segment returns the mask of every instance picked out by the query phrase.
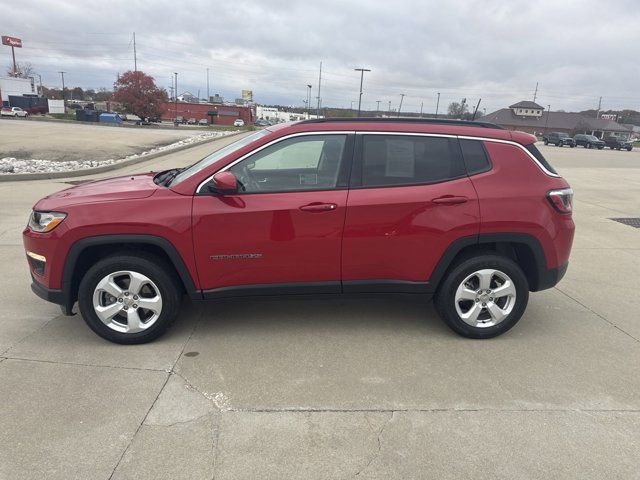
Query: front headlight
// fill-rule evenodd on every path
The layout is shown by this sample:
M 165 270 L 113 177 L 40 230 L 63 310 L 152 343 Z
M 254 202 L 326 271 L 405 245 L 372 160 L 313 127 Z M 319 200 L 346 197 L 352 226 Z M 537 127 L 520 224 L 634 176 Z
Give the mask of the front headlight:
M 52 230 L 66 218 L 66 214 L 59 212 L 44 212 L 32 211 L 28 225 L 32 231 L 40 233 L 45 233 Z

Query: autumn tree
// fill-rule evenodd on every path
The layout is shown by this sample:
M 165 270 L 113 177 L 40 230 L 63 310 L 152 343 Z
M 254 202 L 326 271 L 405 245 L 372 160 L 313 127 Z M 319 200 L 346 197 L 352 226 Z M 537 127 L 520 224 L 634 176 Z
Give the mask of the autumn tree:
M 142 118 L 157 117 L 161 115 L 161 105 L 169 100 L 166 91 L 157 87 L 152 77 L 140 71 L 127 71 L 120 76 L 118 80 L 114 85 L 113 100 L 121 103 L 126 111 Z

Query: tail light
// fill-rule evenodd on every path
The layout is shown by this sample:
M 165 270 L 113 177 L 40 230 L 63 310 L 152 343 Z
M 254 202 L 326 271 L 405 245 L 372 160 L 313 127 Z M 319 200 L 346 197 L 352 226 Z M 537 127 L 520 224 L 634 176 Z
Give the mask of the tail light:
M 547 199 L 554 208 L 554 209 L 560 213 L 567 214 L 572 213 L 572 209 L 573 191 L 571 188 L 567 188 L 563 189 L 553 190 L 547 192 Z

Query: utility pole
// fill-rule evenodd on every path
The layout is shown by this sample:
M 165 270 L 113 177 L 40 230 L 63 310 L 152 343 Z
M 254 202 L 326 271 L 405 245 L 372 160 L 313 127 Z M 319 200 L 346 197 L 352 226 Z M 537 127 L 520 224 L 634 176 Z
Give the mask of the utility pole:
M 398 115 L 396 116 L 400 117 L 401 107 L 402 107 L 403 99 L 405 95 L 406 94 L 400 94 L 401 98 L 398 110 Z
M 134 31 L 133 34 L 133 43 L 134 61 L 134 72 L 137 72 L 137 60 L 136 41 L 136 35 Z
M 535 102 L 537 97 L 538 86 L 538 82 L 536 82 L 536 85 L 533 98 L 533 102 Z
M 318 85 L 317 106 L 317 118 L 320 118 L 321 92 L 321 83 L 322 65 L 322 61 L 320 61 L 319 76 Z
M 600 110 L 601 110 L 602 97 L 599 97 L 599 101 L 598 108 L 596 112 L 596 118 L 598 118 Z
M 175 114 L 174 121 L 177 125 L 178 102 L 178 85 L 177 81 L 178 77 L 178 73 L 174 71 L 175 83 Z
M 60 71 L 62 82 L 62 90 L 63 104 L 66 108 L 66 98 L 65 91 L 64 74 L 67 72 L 61 71 Z
M 362 68 L 355 68 L 354 71 L 360 71 L 361 73 L 360 89 L 359 93 L 358 110 L 357 117 L 361 116 L 360 115 L 361 107 L 361 100 L 363 92 L 362 90 L 363 84 L 363 78 L 364 72 L 368 72 L 372 71 L 370 69 Z
M 437 93 L 437 103 L 436 107 L 435 116 L 437 119 L 438 114 L 440 98 L 440 93 Z
M 420 110 L 420 118 L 422 118 L 423 114 L 423 107 L 424 103 L 422 100 Z
M 210 99 L 209 82 L 209 68 L 206 69 L 207 75 L 207 101 L 208 103 Z

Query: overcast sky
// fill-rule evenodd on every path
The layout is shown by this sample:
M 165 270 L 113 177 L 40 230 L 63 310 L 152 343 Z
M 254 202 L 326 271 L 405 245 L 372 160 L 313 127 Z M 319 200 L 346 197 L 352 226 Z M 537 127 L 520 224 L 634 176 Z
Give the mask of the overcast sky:
M 240 96 L 240 89 L 253 89 L 256 102 L 302 105 L 308 83 L 313 85 L 313 105 L 317 94 L 319 61 L 323 61 L 322 105 L 346 107 L 357 103 L 360 77 L 353 67 L 371 68 L 364 78 L 363 108 L 374 109 L 380 99 L 380 109 L 397 108 L 402 92 L 405 96 L 402 110 L 419 111 L 422 101 L 426 112 L 435 112 L 437 92 L 441 93 L 440 109 L 465 97 L 473 105 L 481 98 L 487 113 L 522 99 L 532 100 L 535 87 L 539 81 L 537 103 L 569 111 L 597 107 L 599 97 L 603 96 L 603 108 L 640 108 L 640 9 L 636 0 L 588 1 L 517 1 L 305 0 L 228 0 L 222 1 L 104 0 L 97 2 L 82 0 L 2 0 L 1 34 L 21 37 L 25 48 L 15 50 L 18 61 L 31 62 L 47 86 L 60 86 L 59 71 L 64 69 L 66 85 L 87 88 L 112 87 L 117 74 L 133 68 L 132 32 L 136 31 L 138 68 L 154 76 L 159 86 L 169 89 L 172 73 L 178 71 L 178 89 L 206 96 L 206 68 L 210 69 L 210 94 L 219 93 L 231 100 Z M 0 46 L 3 68 L 11 63 L 10 47 Z

